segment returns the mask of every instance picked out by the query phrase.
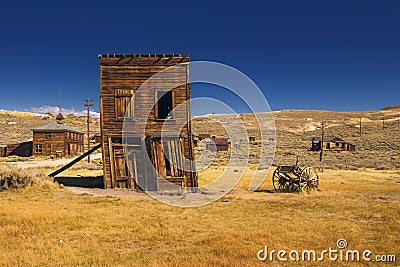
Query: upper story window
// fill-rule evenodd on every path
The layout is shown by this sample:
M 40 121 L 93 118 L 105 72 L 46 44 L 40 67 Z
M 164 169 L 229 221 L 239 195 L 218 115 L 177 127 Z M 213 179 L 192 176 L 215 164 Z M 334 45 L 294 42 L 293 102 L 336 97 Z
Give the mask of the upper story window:
M 44 138 L 49 139 L 51 138 L 51 133 L 44 133 Z
M 158 119 L 162 120 L 169 119 L 173 119 L 174 98 L 174 95 L 172 90 L 168 91 L 156 90 L 155 95 L 156 100 L 155 109 L 155 118 Z
M 134 104 L 132 100 L 133 100 L 134 90 L 132 89 L 116 89 L 115 92 L 115 111 L 116 119 L 131 118 L 135 117 L 134 116 Z

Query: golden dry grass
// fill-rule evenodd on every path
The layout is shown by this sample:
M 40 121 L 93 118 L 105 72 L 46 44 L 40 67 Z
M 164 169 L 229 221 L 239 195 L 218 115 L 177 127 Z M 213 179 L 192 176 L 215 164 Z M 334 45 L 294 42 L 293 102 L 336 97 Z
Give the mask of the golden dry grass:
M 311 249 L 320 250 L 336 246 L 336 239 L 345 238 L 352 249 L 369 249 L 378 254 L 399 254 L 400 196 L 400 172 L 368 170 L 358 171 L 326 170 L 321 175 L 321 191 L 309 193 L 271 193 L 272 186 L 269 179 L 261 186 L 261 192 L 250 193 L 246 191 L 252 172 L 251 167 L 237 188 L 225 197 L 228 202 L 217 201 L 206 206 L 194 208 L 180 208 L 168 206 L 153 200 L 125 196 L 113 197 L 95 197 L 87 194 L 77 195 L 66 189 L 59 189 L 49 186 L 40 186 L 0 193 L 0 266 L 259 266 L 265 266 L 267 262 L 258 262 L 255 254 L 266 245 L 273 249 Z M 202 174 L 207 177 L 214 177 L 220 173 L 220 169 L 210 169 Z M 347 266 L 348 262 L 327 262 L 320 266 Z M 275 260 L 271 265 L 279 265 Z M 296 266 L 304 266 L 303 261 Z

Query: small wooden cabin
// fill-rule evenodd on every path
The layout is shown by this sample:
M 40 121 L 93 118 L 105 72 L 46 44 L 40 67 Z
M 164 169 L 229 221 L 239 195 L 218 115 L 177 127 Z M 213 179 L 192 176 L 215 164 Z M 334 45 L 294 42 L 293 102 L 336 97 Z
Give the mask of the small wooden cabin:
M 190 123 L 190 88 L 188 79 L 189 56 L 180 54 L 100 54 L 100 111 L 103 160 L 104 184 L 105 188 L 125 188 L 149 191 L 157 191 L 166 180 L 175 184 L 193 188 L 197 188 L 197 175 L 193 161 L 192 137 Z M 160 79 L 153 78 L 167 72 L 167 76 Z M 172 133 L 179 128 L 177 136 Z
M 33 156 L 52 156 L 57 157 L 74 156 L 84 152 L 84 133 L 80 131 L 64 125 L 55 123 L 52 123 L 47 125 L 35 128 L 32 129 L 33 133 Z
M 198 136 L 199 140 L 202 140 L 207 138 L 211 138 L 211 134 L 209 133 L 199 133 Z
M 355 151 L 355 145 L 348 142 L 338 137 L 328 137 L 324 138 L 324 141 L 322 145 L 322 140 L 319 138 L 314 138 L 313 136 L 312 141 L 312 145 L 310 150 L 313 151 L 320 151 L 323 144 L 323 150 L 343 151 Z
M 230 149 L 231 143 L 230 139 L 228 138 L 224 138 L 212 136 L 212 138 L 210 139 L 206 139 L 206 149 L 216 152 L 223 151 L 227 151 Z

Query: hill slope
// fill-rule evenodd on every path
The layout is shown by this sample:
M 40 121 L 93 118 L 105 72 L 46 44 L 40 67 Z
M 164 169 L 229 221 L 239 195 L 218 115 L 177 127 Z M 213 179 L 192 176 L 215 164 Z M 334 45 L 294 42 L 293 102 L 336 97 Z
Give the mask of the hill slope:
M 274 164 L 279 165 L 293 164 L 299 155 L 301 165 L 320 166 L 338 168 L 378 168 L 387 169 L 400 168 L 400 129 L 399 120 L 400 108 L 396 107 L 377 111 L 355 112 L 339 112 L 304 110 L 286 110 L 273 112 L 276 129 L 276 135 L 277 145 Z M 20 112 L 0 111 L 0 145 L 22 142 L 32 139 L 31 128 L 47 124 L 56 121 L 54 115 L 48 115 Z M 249 136 L 254 136 L 257 141 L 261 138 L 255 118 L 252 114 L 231 114 L 227 115 L 213 114 L 200 117 L 195 117 L 192 124 L 193 133 L 211 133 L 212 135 L 229 137 L 220 122 L 230 123 L 239 117 L 243 122 Z M 319 164 L 319 152 L 309 152 L 312 137 L 321 137 L 322 122 L 324 122 L 326 136 L 337 136 L 356 145 L 356 152 L 325 152 L 323 164 Z M 69 126 L 86 132 L 86 117 L 66 116 L 65 124 Z M 256 163 L 260 150 L 260 143 L 251 144 L 250 163 Z M 216 164 L 226 163 L 229 158 L 229 152 L 219 152 L 217 158 Z M 99 119 L 92 118 L 91 123 L 92 132 L 99 132 Z M 361 119 L 362 134 L 360 137 L 360 120 Z
M 56 116 L 48 114 L 40 114 L 27 112 L 9 111 L 0 110 L 0 145 L 4 145 L 22 142 L 32 140 L 32 133 L 31 129 L 37 127 L 56 122 Z M 87 128 L 87 117 L 78 117 L 71 115 L 67 116 L 63 116 L 65 117 L 64 124 L 71 127 L 85 132 L 86 134 Z M 99 123 L 99 119 L 93 118 L 91 120 L 91 133 L 100 132 Z
M 276 129 L 277 144 L 274 165 L 292 165 L 296 160 L 296 156 L 300 156 L 300 165 L 323 166 L 337 168 L 389 168 L 400 168 L 400 129 L 399 120 L 400 108 L 394 108 L 377 111 L 357 112 L 339 112 L 304 110 L 286 110 L 273 112 Z M 309 151 L 312 137 L 321 137 L 322 121 L 325 126 L 325 136 L 337 136 L 356 145 L 356 152 L 339 152 L 325 151 L 323 163 L 319 164 L 319 152 Z M 238 115 L 220 115 L 214 114 L 195 118 L 192 125 L 194 133 L 210 132 L 214 135 L 227 136 L 226 131 L 216 121 L 230 122 Z M 258 140 L 260 136 L 255 118 L 250 114 L 242 114 L 241 117 L 250 136 L 255 136 Z M 260 149 L 260 145 L 251 145 L 251 161 L 255 163 Z M 223 161 L 229 156 L 226 152 Z M 360 118 L 361 122 L 361 137 L 360 134 Z

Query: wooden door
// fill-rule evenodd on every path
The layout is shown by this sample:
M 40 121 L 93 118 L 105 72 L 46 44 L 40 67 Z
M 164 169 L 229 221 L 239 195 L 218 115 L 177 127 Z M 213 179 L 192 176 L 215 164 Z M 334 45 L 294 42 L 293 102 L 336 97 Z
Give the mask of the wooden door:
M 156 140 L 153 140 L 152 145 L 153 163 L 154 167 L 159 175 L 165 178 L 170 177 L 184 177 L 184 157 L 183 150 L 184 152 L 183 139 L 181 138 L 178 139 L 170 139 L 161 141 L 160 139 Z
M 129 189 L 129 184 L 131 183 L 130 178 L 130 176 L 126 161 L 124 156 L 124 152 L 122 146 L 113 146 L 113 156 L 114 168 L 114 172 L 116 187 L 128 187 Z

